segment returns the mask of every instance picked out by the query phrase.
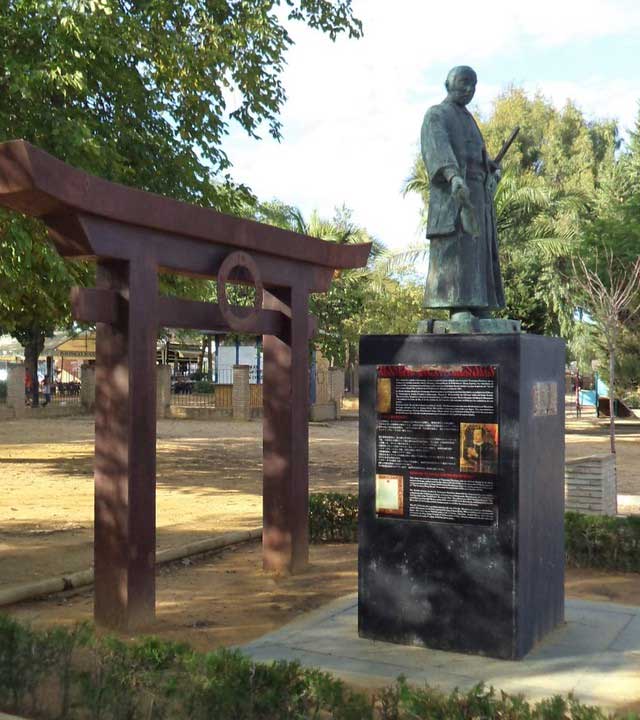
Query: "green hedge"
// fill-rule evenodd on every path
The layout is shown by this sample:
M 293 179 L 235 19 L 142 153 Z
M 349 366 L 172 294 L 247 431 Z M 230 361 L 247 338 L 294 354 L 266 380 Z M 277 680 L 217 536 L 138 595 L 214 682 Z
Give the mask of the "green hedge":
M 565 540 L 567 564 L 576 567 L 600 568 L 612 570 L 640 572 L 640 517 L 631 517 L 621 518 L 585 515 L 567 511 L 565 518 Z
M 276 662 L 269 665 L 253 662 L 236 651 L 222 649 L 208 653 L 195 652 L 187 646 L 148 638 L 128 643 L 109 637 L 97 638 L 88 626 L 39 632 L 0 615 L 0 709 L 50 720 L 261 720 L 437 720 L 480 720 L 484 718 L 502 718 L 506 720 L 603 720 L 607 717 L 601 710 L 558 696 L 534 705 L 480 685 L 465 694 L 458 691 L 446 695 L 428 688 L 412 689 L 400 677 L 395 685 L 373 695 L 366 695 L 319 671 L 302 668 L 298 663 Z
M 640 572 L 640 517 L 618 518 L 585 515 L 567 511 L 565 518 L 565 538 L 566 560 L 568 566 L 598 568 L 612 570 Z M 357 523 L 358 503 L 356 494 L 318 493 L 310 495 L 310 537 L 312 543 L 335 542 L 357 542 Z
M 309 513 L 310 539 L 312 543 L 335 542 L 343 542 L 350 543 L 357 542 L 358 508 L 358 496 L 354 494 L 326 493 L 310 494 L 309 503 Z
M 211 394 L 215 392 L 215 385 L 213 382 L 206 380 L 199 380 L 193 383 L 193 394 Z

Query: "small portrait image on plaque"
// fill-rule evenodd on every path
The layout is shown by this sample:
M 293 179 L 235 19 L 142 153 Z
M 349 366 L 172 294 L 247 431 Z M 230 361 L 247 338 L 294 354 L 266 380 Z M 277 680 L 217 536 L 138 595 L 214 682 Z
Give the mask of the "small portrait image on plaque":
M 376 474 L 376 514 L 403 516 L 404 512 L 403 497 L 403 476 L 390 474 Z
M 378 378 L 377 381 L 376 408 L 377 413 L 384 414 L 392 412 L 392 383 L 391 378 Z
M 498 424 L 486 423 L 460 423 L 460 471 L 483 474 L 496 474 L 498 463 L 499 431 Z

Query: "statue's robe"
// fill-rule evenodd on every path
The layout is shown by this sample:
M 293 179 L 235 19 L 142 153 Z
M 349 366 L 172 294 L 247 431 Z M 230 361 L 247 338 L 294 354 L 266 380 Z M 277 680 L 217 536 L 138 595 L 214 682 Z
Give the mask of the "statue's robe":
M 491 186 L 493 179 L 490 172 L 487 153 L 482 135 L 473 117 L 464 106 L 447 100 L 427 110 L 422 127 L 421 138 L 422 154 L 430 181 L 430 195 L 427 223 L 427 236 L 430 240 L 429 270 L 426 285 L 424 307 L 489 310 L 504 307 L 504 295 L 498 257 L 495 211 Z M 451 195 L 450 178 L 456 174 L 465 179 L 471 193 L 471 203 L 475 211 L 479 233 L 475 238 L 463 230 L 460 203 Z

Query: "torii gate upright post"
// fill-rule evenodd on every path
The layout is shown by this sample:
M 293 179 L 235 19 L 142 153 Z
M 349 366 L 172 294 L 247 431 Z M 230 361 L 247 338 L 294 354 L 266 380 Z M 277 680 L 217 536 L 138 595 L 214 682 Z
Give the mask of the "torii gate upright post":
M 265 569 L 280 571 L 288 569 L 296 572 L 308 563 L 308 416 L 309 412 L 308 291 L 303 288 L 283 293 L 284 301 L 266 292 L 265 307 L 274 310 L 280 310 L 291 317 L 289 339 L 271 335 L 264 336 L 263 443 L 263 564 Z
M 40 218 L 45 223 L 61 256 L 97 260 L 96 289 L 78 290 L 71 299 L 75 319 L 96 324 L 96 447 L 95 470 L 95 620 L 109 629 L 130 631 L 151 623 L 155 610 L 155 547 L 156 341 L 159 328 L 170 327 L 263 334 L 264 360 L 263 489 L 263 564 L 268 570 L 298 571 L 308 563 L 308 392 L 310 320 L 308 310 L 310 292 L 327 292 L 335 269 L 361 267 L 366 263 L 371 245 L 342 246 L 114 184 L 74 169 L 21 140 L 0 144 L 0 205 Z M 193 302 L 158 294 L 159 270 L 217 279 L 219 304 Z M 226 287 L 228 281 L 255 285 L 255 301 L 252 309 L 235 308 L 227 302 Z
M 157 269 L 151 256 L 124 261 L 99 260 L 96 271 L 96 288 L 117 294 L 126 301 L 125 309 L 110 323 L 96 322 L 95 468 L 94 544 L 95 594 L 95 618 L 97 623 L 110 628 L 133 628 L 143 626 L 155 613 L 155 553 L 156 549 L 155 496 L 156 482 L 156 358 L 157 326 L 156 321 Z

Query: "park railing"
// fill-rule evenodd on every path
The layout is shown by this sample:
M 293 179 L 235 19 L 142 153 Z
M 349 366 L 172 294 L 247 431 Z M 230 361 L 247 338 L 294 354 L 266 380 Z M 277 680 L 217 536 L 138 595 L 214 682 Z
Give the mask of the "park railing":
M 81 401 L 81 382 L 57 382 L 52 384 L 50 398 L 49 402 L 53 405 L 80 405 Z M 39 395 L 41 405 L 46 404 L 46 396 L 41 388 Z
M 211 382 L 204 380 L 195 381 L 188 378 L 177 378 L 171 380 L 171 405 L 183 407 L 215 407 L 215 393 L 216 385 Z
M 232 408 L 233 382 L 233 368 L 220 368 L 218 374 L 213 376 L 218 382 L 206 380 L 194 380 L 185 376 L 173 377 L 171 381 L 170 404 L 174 407 L 199 407 Z M 253 365 L 250 369 L 250 407 L 255 408 L 262 408 L 262 384 L 255 381 L 262 376 L 257 367 Z

